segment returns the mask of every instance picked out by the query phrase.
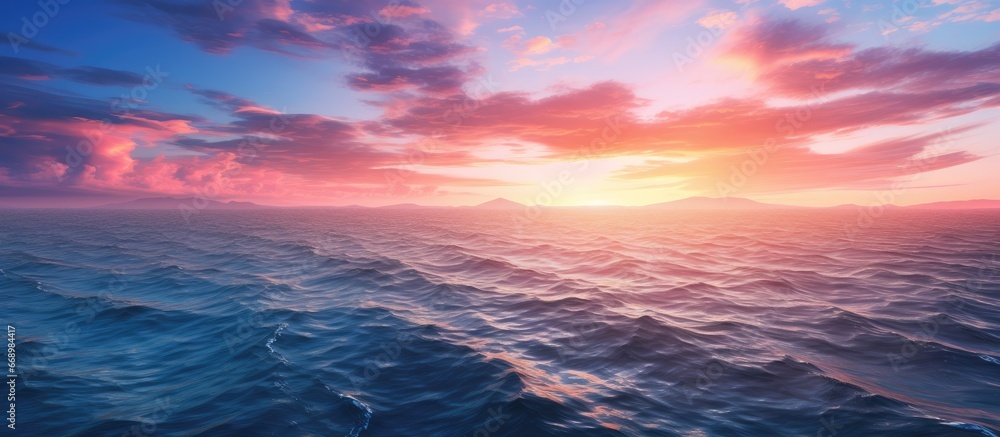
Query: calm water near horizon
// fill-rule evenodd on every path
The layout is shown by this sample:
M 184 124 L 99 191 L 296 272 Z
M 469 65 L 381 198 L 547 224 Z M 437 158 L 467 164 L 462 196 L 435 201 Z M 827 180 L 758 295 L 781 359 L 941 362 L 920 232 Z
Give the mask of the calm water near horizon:
M 1000 422 L 1000 211 L 889 211 L 878 218 L 859 220 L 857 211 L 662 212 L 657 211 L 547 210 L 531 221 L 512 212 L 455 210 L 307 210 L 201 211 L 186 222 L 178 211 L 0 210 L 0 287 L 5 301 L 0 314 L 17 332 L 19 423 L 28 435 L 677 436 L 998 436 Z

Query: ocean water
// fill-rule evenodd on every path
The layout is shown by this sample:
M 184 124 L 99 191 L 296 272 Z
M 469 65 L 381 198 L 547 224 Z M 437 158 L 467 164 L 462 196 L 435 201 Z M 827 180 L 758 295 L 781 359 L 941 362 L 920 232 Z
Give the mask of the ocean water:
M 18 434 L 22 435 L 537 436 L 997 436 L 1000 422 L 1000 211 L 930 212 L 896 210 L 874 218 L 849 211 L 706 213 L 595 210 L 573 211 L 547 210 L 530 220 L 509 212 L 454 210 L 319 210 L 201 211 L 186 221 L 179 211 L 0 210 L 0 316 L 16 329 Z

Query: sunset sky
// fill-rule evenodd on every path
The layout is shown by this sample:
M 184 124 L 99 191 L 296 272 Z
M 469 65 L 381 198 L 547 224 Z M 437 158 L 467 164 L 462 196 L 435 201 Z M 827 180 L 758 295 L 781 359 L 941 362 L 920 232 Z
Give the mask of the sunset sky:
M 172 2 L 154 0 L 4 2 L 1 28 L 7 37 L 0 56 L 0 206 L 85 206 L 152 196 L 192 196 L 280 205 L 476 204 L 499 196 L 523 203 L 641 205 L 695 196 L 739 196 L 766 202 L 806 205 L 869 204 L 889 191 L 895 204 L 1000 197 L 1000 2 L 979 0 L 867 1 L 652 1 L 267 0 Z

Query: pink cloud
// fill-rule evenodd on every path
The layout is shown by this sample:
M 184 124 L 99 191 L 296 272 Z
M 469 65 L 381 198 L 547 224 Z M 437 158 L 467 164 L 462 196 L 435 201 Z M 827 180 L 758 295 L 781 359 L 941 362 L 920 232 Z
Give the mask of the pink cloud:
M 514 71 L 527 67 L 538 67 L 537 70 L 546 70 L 554 66 L 572 63 L 579 63 L 586 62 L 593 59 L 593 56 L 580 56 L 573 58 L 562 56 L 558 57 L 537 59 L 525 58 L 527 57 L 518 58 L 510 62 L 511 66 L 509 70 Z
M 759 71 L 765 71 L 778 65 L 814 60 L 834 59 L 851 53 L 855 45 L 830 41 L 830 28 L 822 25 L 811 25 L 795 20 L 775 20 L 764 18 L 756 18 L 735 29 L 726 36 L 723 42 L 724 57 L 748 61 Z
M 553 50 L 570 47 L 575 43 L 575 39 L 571 36 L 565 35 L 559 37 L 554 41 L 546 36 L 539 36 L 526 39 L 520 34 L 516 34 L 507 38 L 501 45 L 514 53 L 521 56 L 538 55 L 547 53 Z
M 810 7 L 818 5 L 824 2 L 823 0 L 779 0 L 783 5 L 792 10 L 794 10 L 805 7 Z
M 698 154 L 712 151 L 741 150 L 771 142 L 803 146 L 819 135 L 841 133 L 877 126 L 919 125 L 947 119 L 1000 105 L 1000 84 L 984 84 L 920 92 L 872 92 L 784 107 L 774 107 L 753 99 L 727 99 L 680 110 L 661 113 L 655 120 L 642 120 L 634 112 L 647 104 L 628 87 L 614 82 L 602 82 L 586 88 L 564 90 L 559 94 L 536 100 L 520 93 L 498 93 L 481 101 L 474 117 L 463 122 L 462 129 L 447 133 L 444 138 L 453 147 L 464 148 L 502 138 L 546 146 L 552 159 L 569 159 L 595 139 L 595 133 L 604 127 L 607 117 L 615 117 L 622 133 L 615 138 L 615 147 L 596 153 L 611 155 L 655 155 Z M 399 130 L 399 134 L 420 135 L 442 130 L 444 121 L 423 114 L 438 114 L 453 104 L 449 100 L 419 99 L 402 115 L 387 120 L 388 125 Z M 820 96 L 827 95 L 819 83 Z
M 395 5 L 389 5 L 380 10 L 380 13 L 386 17 L 397 19 L 420 15 L 424 15 L 430 13 L 430 9 L 424 6 L 418 5 L 411 5 L 397 4 Z
M 703 27 L 711 29 L 724 29 L 732 26 L 739 19 L 739 15 L 733 11 L 725 10 L 713 10 L 698 20 L 697 23 Z
M 981 15 L 976 18 L 977 20 L 982 21 L 989 22 L 1000 21 L 1000 8 L 991 11 L 987 14 Z
M 492 3 L 483 8 L 479 15 L 488 16 L 486 17 L 505 19 L 524 15 L 516 6 L 506 2 L 498 2 L 496 3 Z
M 818 14 L 828 16 L 825 21 L 828 23 L 836 22 L 840 20 L 840 15 L 838 11 L 834 8 L 827 8 L 819 11 Z
M 799 96 L 811 93 L 810 89 L 822 82 L 828 93 L 854 89 L 888 89 L 923 91 L 967 87 L 996 80 L 995 72 L 1000 66 L 1000 43 L 977 51 L 933 51 L 916 48 L 905 49 L 890 47 L 871 48 L 833 59 L 813 59 L 779 65 L 763 73 L 758 79 L 773 90 L 782 94 Z
M 817 153 L 806 147 L 786 147 L 776 151 L 757 147 L 753 153 L 760 164 L 755 163 L 756 168 L 765 165 L 767 170 L 755 171 L 752 178 L 738 179 L 740 195 L 824 189 L 883 189 L 897 184 L 915 180 L 919 174 L 972 162 L 982 158 L 963 151 L 943 149 L 939 134 L 934 133 L 894 139 L 865 145 L 846 152 L 831 154 Z M 718 196 L 734 186 L 733 171 L 752 159 L 745 150 L 734 153 L 707 155 L 688 162 L 649 161 L 646 165 L 629 167 L 617 173 L 616 177 L 626 181 L 668 177 L 683 179 L 685 189 Z M 950 133 L 959 134 L 977 126 L 968 126 Z

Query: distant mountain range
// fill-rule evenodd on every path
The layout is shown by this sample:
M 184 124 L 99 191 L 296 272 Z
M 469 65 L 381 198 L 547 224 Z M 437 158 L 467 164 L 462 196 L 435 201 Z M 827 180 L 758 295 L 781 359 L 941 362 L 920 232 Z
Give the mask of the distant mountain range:
M 692 197 L 683 199 L 637 207 L 616 206 L 610 208 L 677 211 L 682 210 L 765 210 L 788 209 L 856 209 L 864 206 L 848 204 L 831 207 L 808 207 L 762 203 L 750 199 L 733 197 L 723 198 Z M 275 209 L 280 207 L 261 205 L 250 202 L 220 201 L 193 198 L 155 197 L 98 206 L 97 209 L 178 209 L 183 205 L 199 209 L 243 210 L 248 209 Z M 321 209 L 378 209 L 401 210 L 450 209 L 505 211 L 523 210 L 527 205 L 501 198 L 497 198 L 477 205 L 456 207 L 444 206 L 427 206 L 410 203 L 373 207 L 354 205 L 339 207 L 332 206 L 292 207 L 288 208 Z M 1000 209 L 1000 200 L 981 200 L 974 200 L 938 202 L 901 207 L 886 205 L 891 208 L 936 210 L 985 209 Z M 558 207 L 562 208 L 577 208 L 575 207 Z
M 809 210 L 824 209 L 855 209 L 864 207 L 858 205 L 848 204 L 831 207 L 811 207 L 762 203 L 750 199 L 733 197 L 720 198 L 698 197 L 688 198 L 636 207 L 629 207 L 619 206 L 610 208 L 622 208 L 652 210 L 766 210 L 799 209 Z M 894 205 L 884 205 L 889 208 L 916 209 L 1000 209 L 1000 200 L 967 200 L 961 201 L 938 202 L 901 207 Z M 462 208 L 496 210 L 507 210 L 524 209 L 525 205 L 502 198 L 498 198 L 475 206 L 462 207 Z M 559 207 L 563 208 L 578 208 L 576 207 Z M 579 208 L 594 208 L 589 206 Z
M 908 209 L 931 209 L 942 210 L 965 209 L 995 209 L 1000 208 L 1000 200 L 976 199 L 978 200 L 951 201 L 937 202 L 904 207 Z
M 467 208 L 485 210 L 523 210 L 526 206 L 522 204 L 502 198 L 498 198 L 473 206 L 464 208 Z
M 273 209 L 282 207 L 262 205 L 250 202 L 229 201 L 225 202 L 189 197 L 185 198 L 163 197 L 143 198 L 125 202 L 107 204 L 95 207 L 95 209 L 177 209 L 183 206 L 201 209 Z M 448 206 L 428 206 L 409 203 L 374 207 L 367 207 L 358 205 L 342 206 L 321 206 L 289 207 L 289 209 L 375 209 L 406 210 L 456 208 Z M 498 198 L 479 205 L 456 207 L 466 209 L 502 210 L 521 209 L 526 205 L 500 198 Z
M 126 202 L 108 204 L 96 207 L 98 209 L 178 209 L 184 207 L 189 207 L 197 209 L 224 209 L 231 210 L 254 209 L 269 209 L 274 207 L 260 205 L 249 202 L 241 202 L 233 201 L 223 202 L 212 200 L 189 197 L 187 198 L 157 197 L 155 198 L 144 198 Z

